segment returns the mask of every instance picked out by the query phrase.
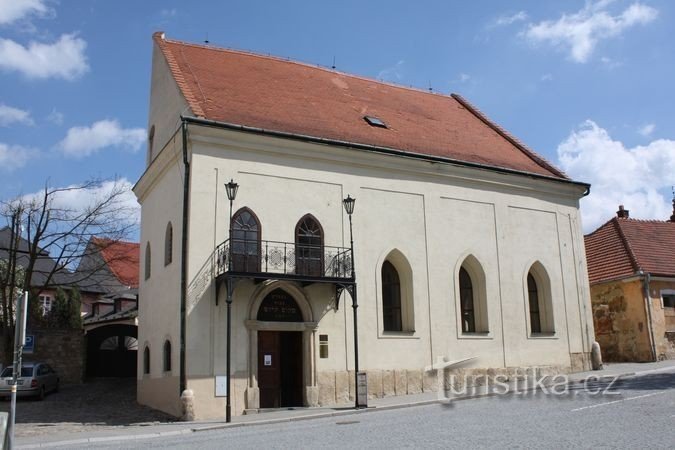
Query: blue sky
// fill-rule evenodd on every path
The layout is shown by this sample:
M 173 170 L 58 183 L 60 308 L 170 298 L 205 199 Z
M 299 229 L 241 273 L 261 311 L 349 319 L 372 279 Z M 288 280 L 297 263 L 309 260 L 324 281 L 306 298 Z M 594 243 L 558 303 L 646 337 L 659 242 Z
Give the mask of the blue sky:
M 133 185 L 144 170 L 152 33 L 161 29 L 169 38 L 201 43 L 208 37 L 210 44 L 272 54 L 330 67 L 334 57 L 338 70 L 446 93 L 459 92 L 513 134 L 578 180 L 593 183 L 592 194 L 581 202 L 586 233 L 610 218 L 621 202 L 631 211 L 631 217 L 667 219 L 671 212 L 671 185 L 675 184 L 675 91 L 675 40 L 671 39 L 675 20 L 675 3 L 666 0 L 462 2 L 358 1 L 325 2 L 309 1 L 251 1 L 207 2 L 0 0 L 0 200 L 37 191 L 48 181 L 53 186 L 75 185 L 93 177 L 119 177 Z

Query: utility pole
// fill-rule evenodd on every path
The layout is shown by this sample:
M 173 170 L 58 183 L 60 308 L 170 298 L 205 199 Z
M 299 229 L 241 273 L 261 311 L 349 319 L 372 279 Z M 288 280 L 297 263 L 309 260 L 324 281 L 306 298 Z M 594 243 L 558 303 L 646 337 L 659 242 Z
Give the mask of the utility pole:
M 16 407 L 17 385 L 21 372 L 22 356 L 23 348 L 25 344 L 27 311 L 28 293 L 26 290 L 17 302 L 16 309 L 15 334 L 14 341 L 13 376 L 11 390 L 11 403 L 8 428 L 8 446 L 9 450 L 14 449 L 14 433 L 16 413 Z

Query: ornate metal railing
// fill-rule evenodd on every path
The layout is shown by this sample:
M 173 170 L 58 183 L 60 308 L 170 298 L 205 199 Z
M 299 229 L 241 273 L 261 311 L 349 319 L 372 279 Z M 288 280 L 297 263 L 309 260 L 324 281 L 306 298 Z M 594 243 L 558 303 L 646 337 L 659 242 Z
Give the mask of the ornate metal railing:
M 239 274 L 244 273 L 258 276 L 266 274 L 310 279 L 331 278 L 349 279 L 352 275 L 352 260 L 350 248 L 311 245 L 285 242 L 260 240 L 260 241 L 233 239 L 227 240 L 219 245 L 214 253 L 214 268 L 217 276 L 230 272 Z

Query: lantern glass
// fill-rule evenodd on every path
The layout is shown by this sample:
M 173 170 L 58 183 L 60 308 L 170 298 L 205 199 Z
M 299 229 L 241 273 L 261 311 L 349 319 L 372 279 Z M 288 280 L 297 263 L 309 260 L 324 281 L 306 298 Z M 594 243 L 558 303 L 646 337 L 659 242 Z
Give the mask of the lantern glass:
M 228 199 L 231 201 L 235 200 L 239 186 L 237 183 L 235 183 L 231 178 L 231 181 L 225 185 Z
M 350 215 L 354 212 L 355 199 L 348 195 L 349 196 L 345 199 L 343 201 L 344 208 L 348 215 Z

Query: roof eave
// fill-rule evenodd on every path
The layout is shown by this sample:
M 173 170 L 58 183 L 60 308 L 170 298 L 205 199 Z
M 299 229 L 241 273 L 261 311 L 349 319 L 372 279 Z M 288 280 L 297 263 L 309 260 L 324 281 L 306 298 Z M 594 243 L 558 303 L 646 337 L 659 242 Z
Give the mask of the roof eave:
M 307 142 L 359 149 L 379 153 L 448 164 L 485 170 L 507 174 L 523 176 L 577 186 L 584 189 L 583 196 L 589 195 L 591 184 L 575 181 L 566 177 L 562 178 L 490 165 L 442 157 L 411 152 L 399 149 L 355 142 L 338 140 L 308 135 L 260 128 L 197 117 L 181 115 L 181 119 L 186 122 L 204 126 L 213 127 L 280 138 L 297 140 Z

